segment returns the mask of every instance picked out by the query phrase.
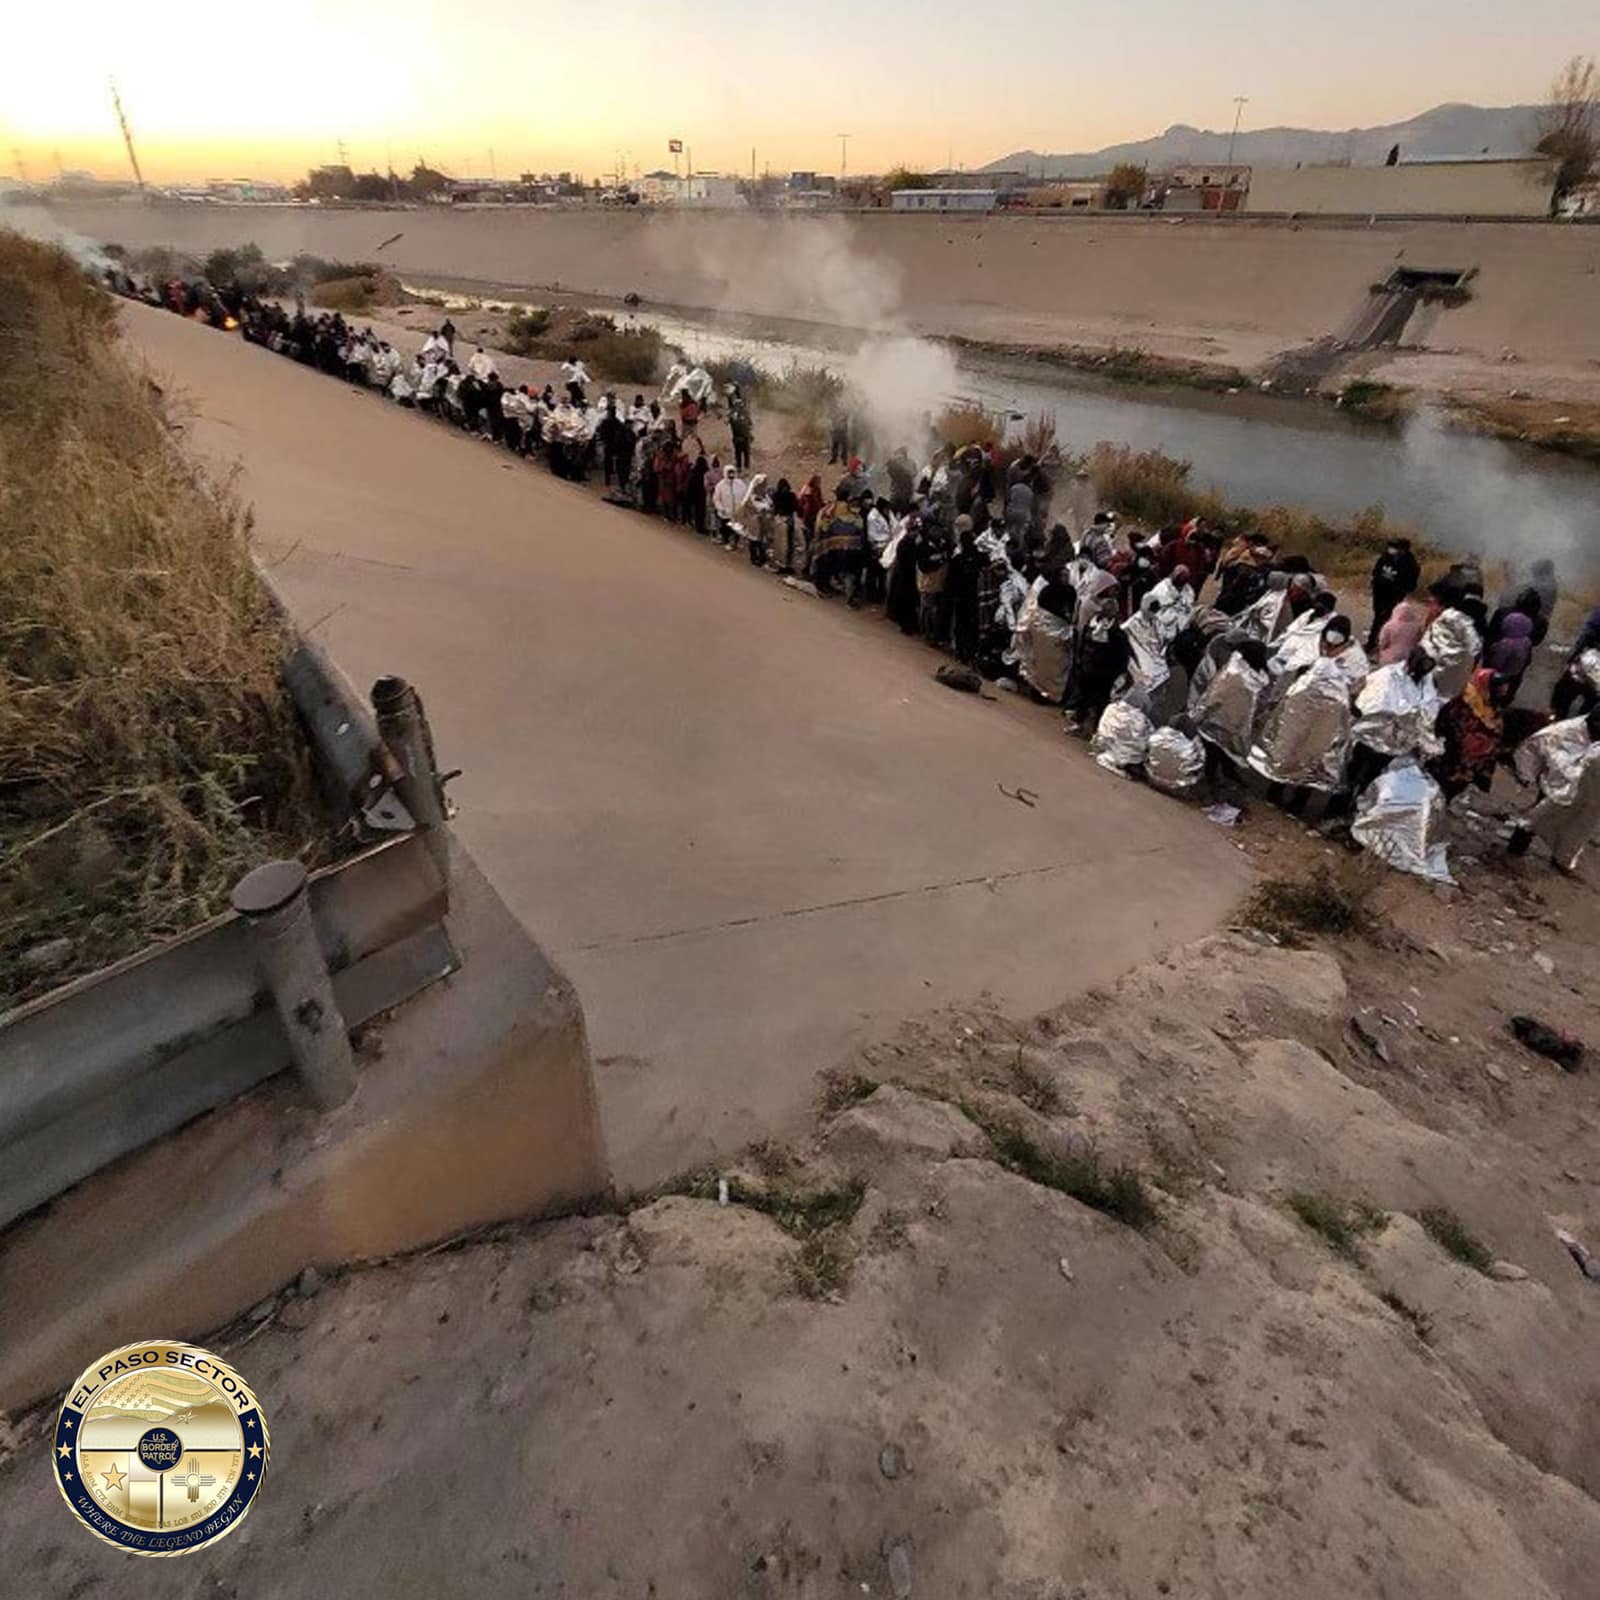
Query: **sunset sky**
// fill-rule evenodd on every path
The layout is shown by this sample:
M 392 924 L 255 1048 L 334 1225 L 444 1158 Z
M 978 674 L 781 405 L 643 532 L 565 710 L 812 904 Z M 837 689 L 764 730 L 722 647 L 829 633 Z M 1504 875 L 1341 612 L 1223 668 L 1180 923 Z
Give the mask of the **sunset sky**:
M 981 8 L 949 0 L 813 0 L 795 7 L 727 0 L 672 7 L 632 0 L 553 11 L 515 0 L 284 0 L 270 8 L 180 12 L 92 0 L 69 6 L 23 0 L 5 20 L 8 69 L 0 107 L 0 170 L 48 179 L 60 165 L 121 177 L 127 168 L 110 101 L 107 77 L 116 74 L 148 177 L 156 181 L 242 176 L 290 179 L 336 157 L 341 139 L 355 168 L 408 167 L 418 155 L 453 173 L 511 172 L 571 168 L 586 174 L 669 165 L 667 139 L 685 138 L 700 169 L 748 170 L 752 145 L 761 166 L 839 170 L 841 131 L 850 131 L 849 168 L 982 163 L 1018 148 L 1070 151 L 1153 134 L 1173 122 L 1227 128 L 1235 94 L 1249 95 L 1244 127 L 1280 124 L 1336 128 L 1399 120 L 1447 99 L 1497 105 L 1539 99 L 1560 63 L 1575 52 L 1600 53 L 1600 7 L 1587 0 L 1241 0 L 1135 0 L 1115 6 L 1071 0 L 1000 0 Z

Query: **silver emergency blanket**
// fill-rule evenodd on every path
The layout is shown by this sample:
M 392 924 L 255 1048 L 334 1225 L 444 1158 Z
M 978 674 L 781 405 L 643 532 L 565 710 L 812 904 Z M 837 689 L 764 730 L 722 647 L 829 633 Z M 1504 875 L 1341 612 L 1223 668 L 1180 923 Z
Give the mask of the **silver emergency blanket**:
M 1134 685 L 1148 692 L 1155 691 L 1171 676 L 1166 654 L 1168 642 L 1158 613 L 1149 609 L 1143 609 L 1125 624 L 1124 633 L 1130 647 L 1128 675 Z
M 1440 698 L 1447 701 L 1458 696 L 1471 676 L 1481 648 L 1481 640 L 1472 619 L 1454 608 L 1442 611 L 1424 631 L 1419 644 L 1435 662 L 1435 681 Z
M 1596 690 L 1600 690 L 1600 649 L 1591 648 L 1580 653 L 1574 664 L 1578 674 Z
M 1328 620 L 1326 616 L 1308 612 L 1289 624 L 1281 634 L 1269 662 L 1269 668 L 1275 677 L 1298 672 L 1311 665 L 1321 654 L 1322 632 Z
M 1146 597 L 1146 603 L 1155 605 L 1154 618 L 1157 634 L 1166 648 L 1178 638 L 1195 613 L 1194 591 L 1190 586 L 1179 587 L 1169 578 L 1157 583 Z
M 1444 796 L 1436 783 L 1424 772 L 1413 756 L 1393 764 L 1359 795 L 1351 833 L 1356 842 L 1393 868 L 1439 883 L 1452 883 L 1447 860 L 1448 819 Z
M 1355 700 L 1357 719 L 1352 730 L 1353 739 L 1384 755 L 1402 756 L 1418 750 L 1425 755 L 1437 754 L 1443 746 L 1434 729 L 1443 702 L 1430 672 L 1420 683 L 1413 679 L 1402 661 L 1378 669 L 1368 676 Z
M 1237 616 L 1235 626 L 1241 631 L 1267 642 L 1275 641 L 1289 616 L 1287 587 L 1276 587 L 1270 589 Z
M 1249 755 L 1249 765 L 1270 782 L 1331 792 L 1341 784 L 1353 719 L 1347 680 L 1334 661 L 1322 656 L 1290 683 L 1265 716 Z
M 1125 772 L 1145 761 L 1152 730 L 1151 720 L 1140 706 L 1125 699 L 1112 702 L 1104 710 L 1090 744 L 1090 751 L 1099 765 L 1111 771 Z
M 1235 654 L 1213 677 L 1194 711 L 1200 737 L 1240 763 L 1248 759 L 1259 700 L 1269 684 L 1267 674 L 1252 667 L 1242 656 Z
M 1537 785 L 1542 797 L 1528 817 L 1528 825 L 1549 847 L 1556 862 L 1570 871 L 1576 867 L 1584 849 L 1600 827 L 1600 744 L 1590 739 L 1584 717 L 1555 723 L 1525 741 L 1516 754 L 1516 771 L 1523 782 Z
M 1067 564 L 1066 575 L 1073 586 L 1077 597 L 1076 616 L 1077 625 L 1081 630 L 1096 611 L 1100 600 L 1109 594 L 1115 594 L 1119 587 L 1117 579 L 1110 573 L 1090 563 L 1081 561 Z
M 1543 796 L 1560 805 L 1572 805 L 1577 800 L 1586 770 L 1600 760 L 1600 745 L 1590 739 L 1585 717 L 1574 717 L 1548 726 L 1523 742 L 1515 756 L 1516 773 L 1523 783 L 1537 786 Z
M 1022 604 L 1010 652 L 1021 675 L 1033 689 L 1051 703 L 1059 703 L 1064 696 L 1073 659 L 1074 630 L 1070 622 L 1041 607 L 1038 598 L 1044 580 L 1038 580 Z
M 1152 786 L 1169 795 L 1184 796 L 1193 792 L 1202 780 L 1205 768 L 1205 751 L 1200 739 L 1183 733 L 1174 726 L 1155 730 L 1149 738 L 1144 760 L 1147 777 Z

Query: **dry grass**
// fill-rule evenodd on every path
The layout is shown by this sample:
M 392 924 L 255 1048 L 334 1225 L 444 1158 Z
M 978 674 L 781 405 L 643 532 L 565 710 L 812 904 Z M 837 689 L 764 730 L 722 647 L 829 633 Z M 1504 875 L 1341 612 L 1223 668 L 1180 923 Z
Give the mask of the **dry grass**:
M 262 859 L 304 851 L 320 831 L 309 771 L 295 719 L 277 681 L 286 639 L 248 560 L 246 516 L 231 496 L 205 483 L 172 444 L 158 395 L 114 350 L 114 305 L 60 252 L 0 232 L 0 856 L 0 996 L 20 1000 L 217 913 L 241 872 Z M 71 956 L 44 969 L 27 957 L 42 940 L 69 938 Z
M 1230 530 L 1261 530 L 1283 553 L 1305 555 L 1315 570 L 1329 578 L 1365 578 L 1375 557 L 1397 534 L 1409 537 L 1424 563 L 1442 560 L 1415 530 L 1389 522 L 1380 507 L 1370 507 L 1344 524 L 1332 524 L 1309 512 L 1278 506 L 1259 510 L 1231 507 L 1214 491 L 1199 489 L 1191 483 L 1192 464 L 1155 450 L 1142 451 L 1101 441 L 1089 455 L 1088 470 L 1099 501 L 1149 528 L 1173 526 L 1195 516 Z
M 1324 1191 L 1296 1191 L 1287 1197 L 1287 1205 L 1305 1227 L 1322 1236 L 1334 1251 L 1350 1261 L 1361 1262 L 1361 1242 L 1369 1235 L 1381 1232 L 1388 1222 L 1387 1214 L 1365 1200 L 1348 1201 Z
M 321 308 L 360 315 L 376 307 L 401 304 L 405 295 L 397 279 L 382 270 L 320 281 L 310 290 L 310 304 Z
M 1514 399 L 1497 396 L 1453 397 L 1450 402 L 1452 422 L 1457 426 L 1506 440 L 1531 444 L 1543 449 L 1600 463 L 1600 404 L 1533 398 Z
M 1003 433 L 1003 418 L 973 402 L 948 405 L 934 420 L 934 431 L 941 443 L 961 449 L 971 445 L 989 446 L 998 443 Z
M 1247 926 L 1258 928 L 1290 946 L 1302 944 L 1308 935 L 1350 936 L 1364 932 L 1372 923 L 1371 902 L 1375 882 L 1359 865 L 1348 865 L 1337 871 L 1321 862 L 1301 878 L 1274 877 L 1259 882 L 1241 909 L 1240 920 Z

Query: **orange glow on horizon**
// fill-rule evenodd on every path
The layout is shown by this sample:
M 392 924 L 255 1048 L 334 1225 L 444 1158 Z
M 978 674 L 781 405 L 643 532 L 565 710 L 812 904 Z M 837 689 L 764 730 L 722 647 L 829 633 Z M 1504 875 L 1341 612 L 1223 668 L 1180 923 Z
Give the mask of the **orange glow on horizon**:
M 146 176 L 155 183 L 239 177 L 294 181 L 345 152 L 355 170 L 408 170 L 418 157 L 456 176 L 569 169 L 589 177 L 672 166 L 667 139 L 683 138 L 700 170 L 748 173 L 753 145 L 759 169 L 840 171 L 839 130 L 850 130 L 849 170 L 979 165 L 1016 150 L 1086 150 L 1155 134 L 1177 119 L 1226 129 L 1235 93 L 1250 94 L 1245 126 L 1350 127 L 1403 119 L 1446 99 L 1501 105 L 1537 99 L 1563 58 L 1595 45 L 1567 0 L 1520 0 L 1465 27 L 1452 0 L 1419 0 L 1403 14 L 1376 0 L 1215 0 L 1204 39 L 1191 35 L 1184 0 L 1142 0 L 1137 8 L 1087 9 L 1040 0 L 999 0 L 983 70 L 951 42 L 972 17 L 956 0 L 885 0 L 871 11 L 823 0 L 802 14 L 727 0 L 709 0 L 690 18 L 625 0 L 605 19 L 582 17 L 561 35 L 518 0 L 282 0 L 269 14 L 228 25 L 171 25 L 121 0 L 83 0 L 73 8 L 28 6 L 6 21 L 9 72 L 0 111 L 0 167 L 48 180 L 61 168 L 123 178 L 129 171 L 107 84 L 116 74 Z M 1374 26 L 1387 40 L 1380 69 L 1369 46 Z M 851 70 L 839 71 L 838 50 L 847 39 Z

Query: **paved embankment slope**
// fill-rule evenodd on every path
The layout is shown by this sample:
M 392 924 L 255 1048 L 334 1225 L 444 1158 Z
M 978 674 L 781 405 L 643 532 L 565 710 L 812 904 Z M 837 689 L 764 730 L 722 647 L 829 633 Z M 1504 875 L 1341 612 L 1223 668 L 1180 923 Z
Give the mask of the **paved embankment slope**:
M 840 1060 L 853 1044 L 926 1007 L 988 991 L 1001 1005 L 1025 1012 L 1110 979 L 1153 952 L 1206 931 L 1244 888 L 1246 871 L 1227 839 L 1190 810 L 1104 774 L 1036 708 L 951 694 L 930 676 L 940 658 L 872 618 L 802 596 L 686 534 L 609 505 L 499 451 L 230 337 L 157 311 L 127 308 L 129 339 L 194 405 L 190 442 L 213 463 L 240 462 L 263 546 L 298 616 L 361 685 L 388 671 L 409 677 L 425 695 L 445 766 L 461 766 L 459 832 L 501 894 L 577 984 L 590 1025 L 608 1144 L 620 1183 L 642 1183 L 778 1128 L 810 1099 L 815 1072 Z M 1000 784 L 1038 791 L 1036 810 L 1004 796 Z

